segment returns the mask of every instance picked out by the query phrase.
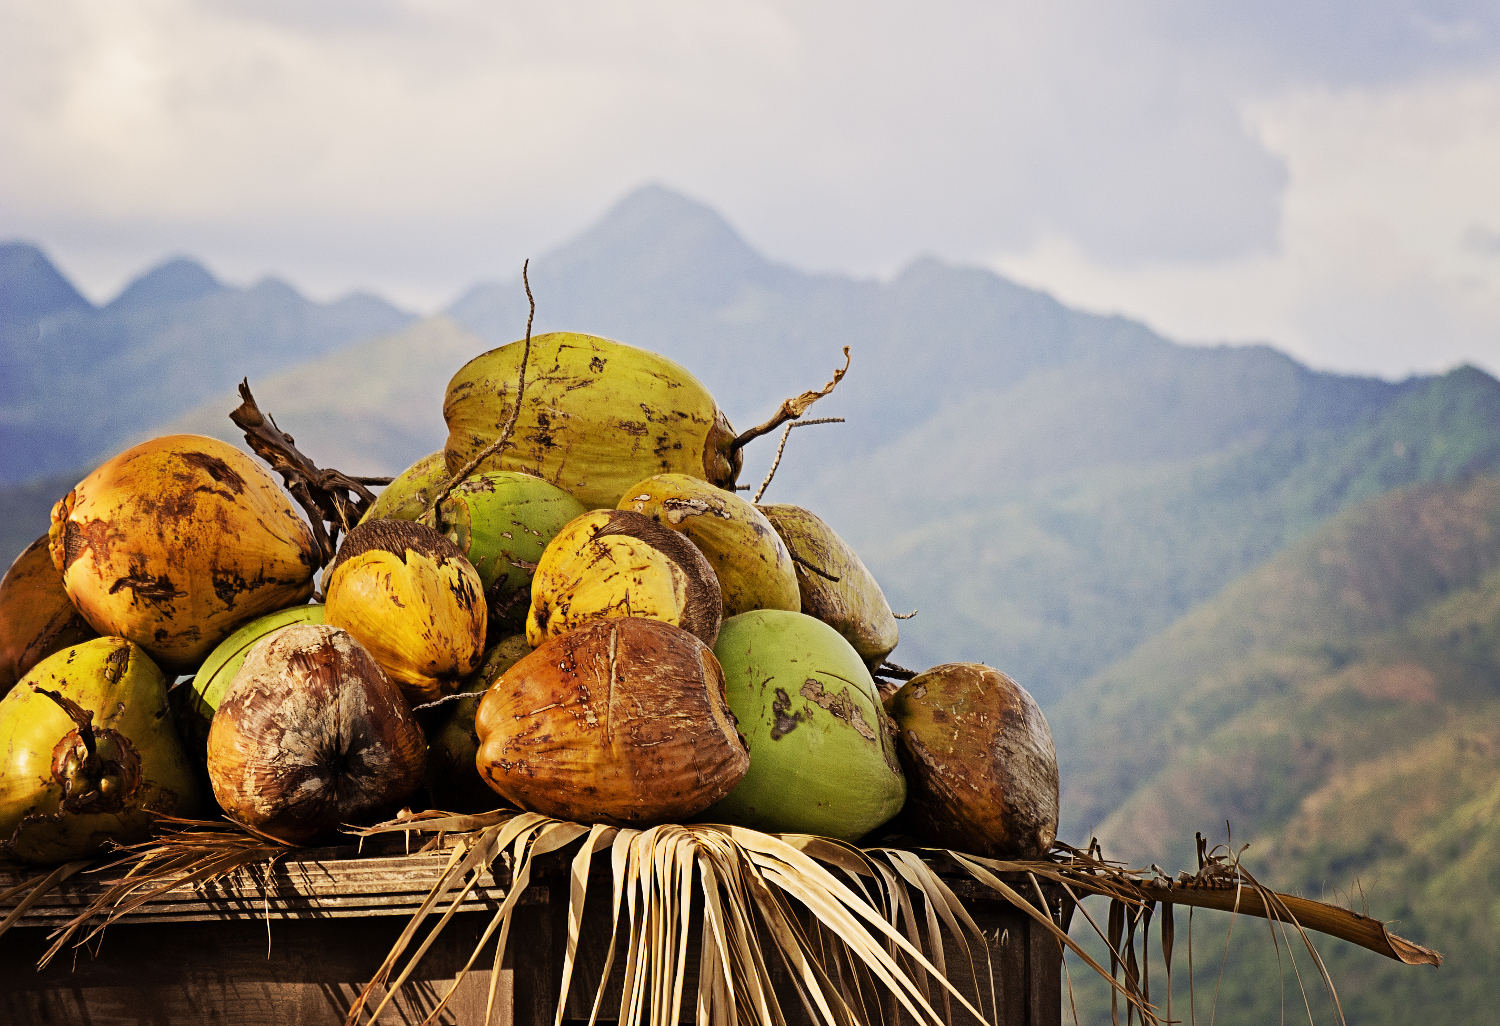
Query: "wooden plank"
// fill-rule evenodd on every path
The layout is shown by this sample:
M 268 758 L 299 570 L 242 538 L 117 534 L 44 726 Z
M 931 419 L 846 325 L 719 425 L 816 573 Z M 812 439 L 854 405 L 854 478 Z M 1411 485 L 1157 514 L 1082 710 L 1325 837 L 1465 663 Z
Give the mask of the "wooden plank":
M 196 889 L 180 888 L 156 897 L 106 931 L 99 951 L 60 958 L 40 974 L 32 968 L 45 945 L 48 929 L 75 916 L 104 884 L 96 875 L 80 874 L 31 910 L 18 927 L 0 938 L 0 1022 L 90 1021 L 94 1023 L 193 1021 L 209 1018 L 230 1024 L 342 1022 L 350 1001 L 376 968 L 447 862 L 446 855 L 406 857 L 332 849 L 305 855 Z M 555 1020 L 567 934 L 568 858 L 551 855 L 538 862 L 532 883 L 518 905 L 496 987 L 496 1022 L 547 1024 Z M 984 932 L 998 993 L 997 1026 L 1058 1026 L 1061 1020 L 1060 960 L 1056 941 L 1037 923 L 967 878 L 947 878 Z M 452 980 L 503 899 L 508 878 L 484 880 L 420 965 L 412 983 L 383 1022 L 420 1022 Z M 592 878 L 575 975 L 564 1012 L 564 1022 L 588 1020 L 607 952 L 611 881 L 602 865 Z M 459 990 L 447 1021 L 482 1022 L 493 965 L 493 940 Z M 994 1010 L 982 951 L 975 951 L 979 981 L 969 978 L 961 948 L 949 938 L 947 961 L 960 991 L 988 1014 Z M 789 1026 L 812 1022 L 778 958 L 770 956 L 771 969 Z M 602 1025 L 618 1017 L 628 937 L 623 932 L 599 1017 Z M 701 910 L 695 907 L 681 1022 L 693 1020 Z M 1060 889 L 1046 886 L 1048 913 L 1065 925 L 1072 911 Z M 35 870 L 0 866 L 0 890 L 16 880 L 37 876 Z M 954 1023 L 976 1021 L 954 1003 Z
M 46 943 L 44 930 L 13 930 L 0 938 L 0 1021 L 18 1026 L 36 1023 L 87 1022 L 95 1026 L 213 1021 L 231 1026 L 340 1026 L 358 989 L 371 978 L 405 922 L 389 919 L 303 919 L 269 923 L 238 921 L 111 926 L 97 952 L 79 951 L 76 960 L 63 956 L 41 972 L 33 968 Z M 490 919 L 489 915 L 468 913 L 457 915 L 419 965 L 413 979 L 381 1022 L 417 1023 L 437 1004 Z M 475 1023 L 482 1019 L 493 957 L 492 948 L 464 981 L 443 1023 Z M 502 971 L 498 1023 L 512 1024 L 512 971 Z M 518 934 L 511 940 L 524 952 L 528 938 Z

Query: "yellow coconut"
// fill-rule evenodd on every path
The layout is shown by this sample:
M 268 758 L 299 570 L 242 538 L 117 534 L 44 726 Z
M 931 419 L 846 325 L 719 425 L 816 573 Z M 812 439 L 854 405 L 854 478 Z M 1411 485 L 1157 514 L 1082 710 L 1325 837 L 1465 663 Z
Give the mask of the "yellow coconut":
M 770 608 L 800 612 L 801 604 L 796 567 L 782 539 L 762 512 L 734 493 L 687 474 L 659 474 L 631 485 L 617 506 L 636 512 L 687 536 L 704 555 L 718 576 L 726 619 L 750 610 Z
M 119 454 L 89 475 L 53 507 L 49 541 L 51 556 L 70 599 L 87 622 L 102 635 L 133 640 L 169 673 L 188 671 L 239 626 L 260 615 L 308 600 L 320 559 L 313 535 L 277 481 L 245 452 L 215 439 L 190 434 L 155 438 Z
M 543 552 L 533 578 L 526 632 L 528 642 L 534 647 L 592 621 L 605 618 L 640 617 L 658 620 L 686 629 L 710 646 L 716 638 L 722 617 L 722 597 L 714 571 L 701 552 L 688 539 L 633 511 L 599 510 L 579 516 L 565 525 Z
M 537 476 L 565 490 L 589 508 L 613 508 L 629 485 L 655 473 L 681 471 L 723 486 L 732 486 L 743 461 L 739 450 L 730 451 L 735 433 L 708 390 L 680 365 L 656 354 L 601 337 L 558 331 L 533 338 L 527 365 L 527 383 L 509 447 L 483 461 L 479 469 L 517 471 Z M 455 473 L 499 436 L 513 409 L 524 343 L 516 342 L 478 356 L 456 372 L 447 389 L 443 411 L 449 430 L 446 448 L 448 470 Z
M 479 575 L 450 541 L 430 528 L 411 521 L 384 519 L 364 522 L 348 534 L 326 576 L 325 624 L 344 629 L 365 647 L 414 706 L 455 692 L 461 680 L 480 666 L 485 642 L 487 608 Z

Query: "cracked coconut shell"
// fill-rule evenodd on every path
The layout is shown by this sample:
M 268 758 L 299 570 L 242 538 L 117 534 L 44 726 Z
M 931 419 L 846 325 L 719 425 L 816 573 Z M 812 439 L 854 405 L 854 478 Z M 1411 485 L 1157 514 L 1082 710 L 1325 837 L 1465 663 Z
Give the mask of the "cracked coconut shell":
M 617 508 L 632 510 L 686 536 L 703 554 L 713 568 L 720 584 L 725 618 L 756 609 L 769 608 L 799 611 L 801 607 L 796 568 L 784 543 L 766 517 L 755 506 L 733 493 L 686 474 L 658 474 L 630 486 Z
M 729 703 L 749 744 L 752 764 L 736 790 L 700 816 L 703 821 L 735 824 L 771 832 L 807 833 L 853 841 L 897 815 L 905 798 L 906 786 L 897 757 L 893 726 L 882 713 L 871 676 L 855 651 L 831 627 L 807 615 L 780 610 L 758 610 L 725 620 L 714 650 L 725 675 Z
M 246 453 L 214 438 L 172 434 L 137 445 L 101 465 L 54 506 L 49 534 L 50 553 L 70 599 L 87 622 L 102 635 L 124 637 L 138 644 L 167 672 L 187 672 L 240 625 L 264 613 L 308 600 L 320 559 L 313 535 L 277 482 Z
M 1059 779 L 1056 752 L 1046 718 L 1027 691 L 1002 672 L 976 663 L 947 663 L 915 676 L 885 702 L 887 710 L 898 726 L 901 759 L 910 783 L 902 818 L 908 829 L 926 844 L 999 859 L 1033 859 L 1042 857 L 1054 843 L 1058 822 Z
M 683 367 L 659 355 L 604 338 L 568 331 L 532 337 L 521 409 L 507 448 L 481 462 L 479 470 L 517 470 L 556 484 L 590 509 L 614 507 L 630 485 L 655 473 L 678 472 L 699 476 L 720 487 L 733 487 L 743 459 L 739 450 L 730 451 L 735 432 L 707 389 Z M 511 415 L 524 346 L 520 341 L 487 352 L 466 364 L 451 379 L 445 396 L 444 415 L 450 433 L 445 447 L 448 470 L 454 474 L 498 438 Z
M 53 653 L 96 637 L 97 633 L 82 617 L 66 594 L 60 573 L 53 564 L 48 546 L 48 539 L 45 535 L 35 541 L 16 558 L 0 582 L 0 697 L 4 696 L 16 682 L 40 661 Z
M 830 625 L 851 644 L 873 674 L 899 642 L 898 623 L 879 585 L 858 556 L 823 520 L 804 508 L 786 503 L 758 506 L 785 543 L 804 563 L 795 564 L 802 611 Z M 807 563 L 826 573 L 826 577 L 806 567 Z
M 202 794 L 172 726 L 164 674 L 141 648 L 123 639 L 108 636 L 73 646 L 41 660 L 0 703 L 0 750 L 5 761 L 0 768 L 0 854 L 46 865 L 101 854 L 111 843 L 128 844 L 145 840 L 152 831 L 153 813 L 190 817 L 197 814 Z
M 372 655 L 414 707 L 454 692 L 462 679 L 477 669 L 482 659 L 486 632 L 487 608 L 479 575 L 452 543 L 432 529 L 410 521 L 385 519 L 361 523 L 347 535 L 325 577 L 325 622 L 350 632 Z
M 297 624 L 276 631 L 252 647 L 214 717 L 208 740 L 208 772 L 215 797 L 230 817 L 291 844 L 307 844 L 336 830 L 343 823 L 372 823 L 394 813 L 422 785 L 426 742 L 404 699 L 368 652 L 345 631 L 327 625 Z
M 533 647 L 599 618 L 645 617 L 680 626 L 712 646 L 722 621 L 722 596 L 717 578 L 703 554 L 687 538 L 631 510 L 596 510 L 574 519 L 561 530 L 543 552 L 533 578 L 526 634 Z
M 475 727 L 481 742 L 475 765 L 493 790 L 525 809 L 561 819 L 633 827 L 686 820 L 727 794 L 743 777 L 750 760 L 726 702 L 722 672 L 711 650 L 692 634 L 661 621 L 639 618 L 599 620 L 549 641 L 507 670 L 481 700 Z

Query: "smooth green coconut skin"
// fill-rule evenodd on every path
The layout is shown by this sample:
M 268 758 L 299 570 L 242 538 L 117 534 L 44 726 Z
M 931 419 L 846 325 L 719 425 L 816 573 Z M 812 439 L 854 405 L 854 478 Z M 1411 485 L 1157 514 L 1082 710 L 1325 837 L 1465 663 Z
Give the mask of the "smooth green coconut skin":
M 781 610 L 755 610 L 724 621 L 714 650 L 725 674 L 728 703 L 750 748 L 750 768 L 741 782 L 729 795 L 697 817 L 700 821 L 735 824 L 774 833 L 806 833 L 854 841 L 896 816 L 905 801 L 906 790 L 891 726 L 882 711 L 871 676 L 858 654 L 835 629 L 808 615 Z
M 492 620 L 508 633 L 524 629 L 534 569 L 547 545 L 567 523 L 586 512 L 582 503 L 555 485 L 525 473 L 495 471 L 472 475 L 452 489 L 439 506 L 438 530 L 457 546 L 479 574 Z
M 440 451 L 422 458 L 397 476 L 381 493 L 362 519 L 361 523 L 385 518 L 415 521 L 425 512 L 438 487 L 448 478 L 444 452 Z
M 147 839 L 154 823 L 152 813 L 190 817 L 199 813 L 202 794 L 168 716 L 166 678 L 144 650 L 124 639 L 107 636 L 65 649 L 36 664 L 0 702 L 0 749 L 6 761 L 0 774 L 0 854 L 43 865 L 101 854 L 110 843 L 129 844 Z M 87 759 L 79 725 L 63 708 L 36 688 L 59 694 L 89 714 L 97 761 Z

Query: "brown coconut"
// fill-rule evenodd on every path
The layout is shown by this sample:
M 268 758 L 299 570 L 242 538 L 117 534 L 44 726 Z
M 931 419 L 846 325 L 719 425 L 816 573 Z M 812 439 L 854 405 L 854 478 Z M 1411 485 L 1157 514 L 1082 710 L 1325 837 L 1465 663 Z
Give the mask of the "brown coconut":
M 884 702 L 899 731 L 899 754 L 909 782 L 902 818 L 908 829 L 926 844 L 1004 860 L 1038 858 L 1052 848 L 1058 825 L 1059 776 L 1053 739 L 1043 713 L 1027 691 L 1002 672 L 977 663 L 947 663 L 919 674 Z
M 711 650 L 693 634 L 661 621 L 643 618 L 618 618 L 592 622 L 547 642 L 506 671 L 481 701 L 475 723 L 480 745 L 475 765 L 490 787 L 523 808 L 561 819 L 636 827 L 686 820 L 732 791 L 749 767 L 749 754 L 726 702 L 724 676 Z
M 19 555 L 0 581 L 0 698 L 34 666 L 49 655 L 98 636 L 78 612 L 64 590 L 62 574 L 53 564 L 48 545 L 48 537 L 44 534 Z
M 403 697 L 371 655 L 345 631 L 328 625 L 299 624 L 283 628 L 254 645 L 215 714 L 208 738 L 208 771 L 215 797 L 228 814 L 246 824 L 292 844 L 307 844 L 346 823 L 372 822 L 392 813 L 422 785 L 426 742 Z

